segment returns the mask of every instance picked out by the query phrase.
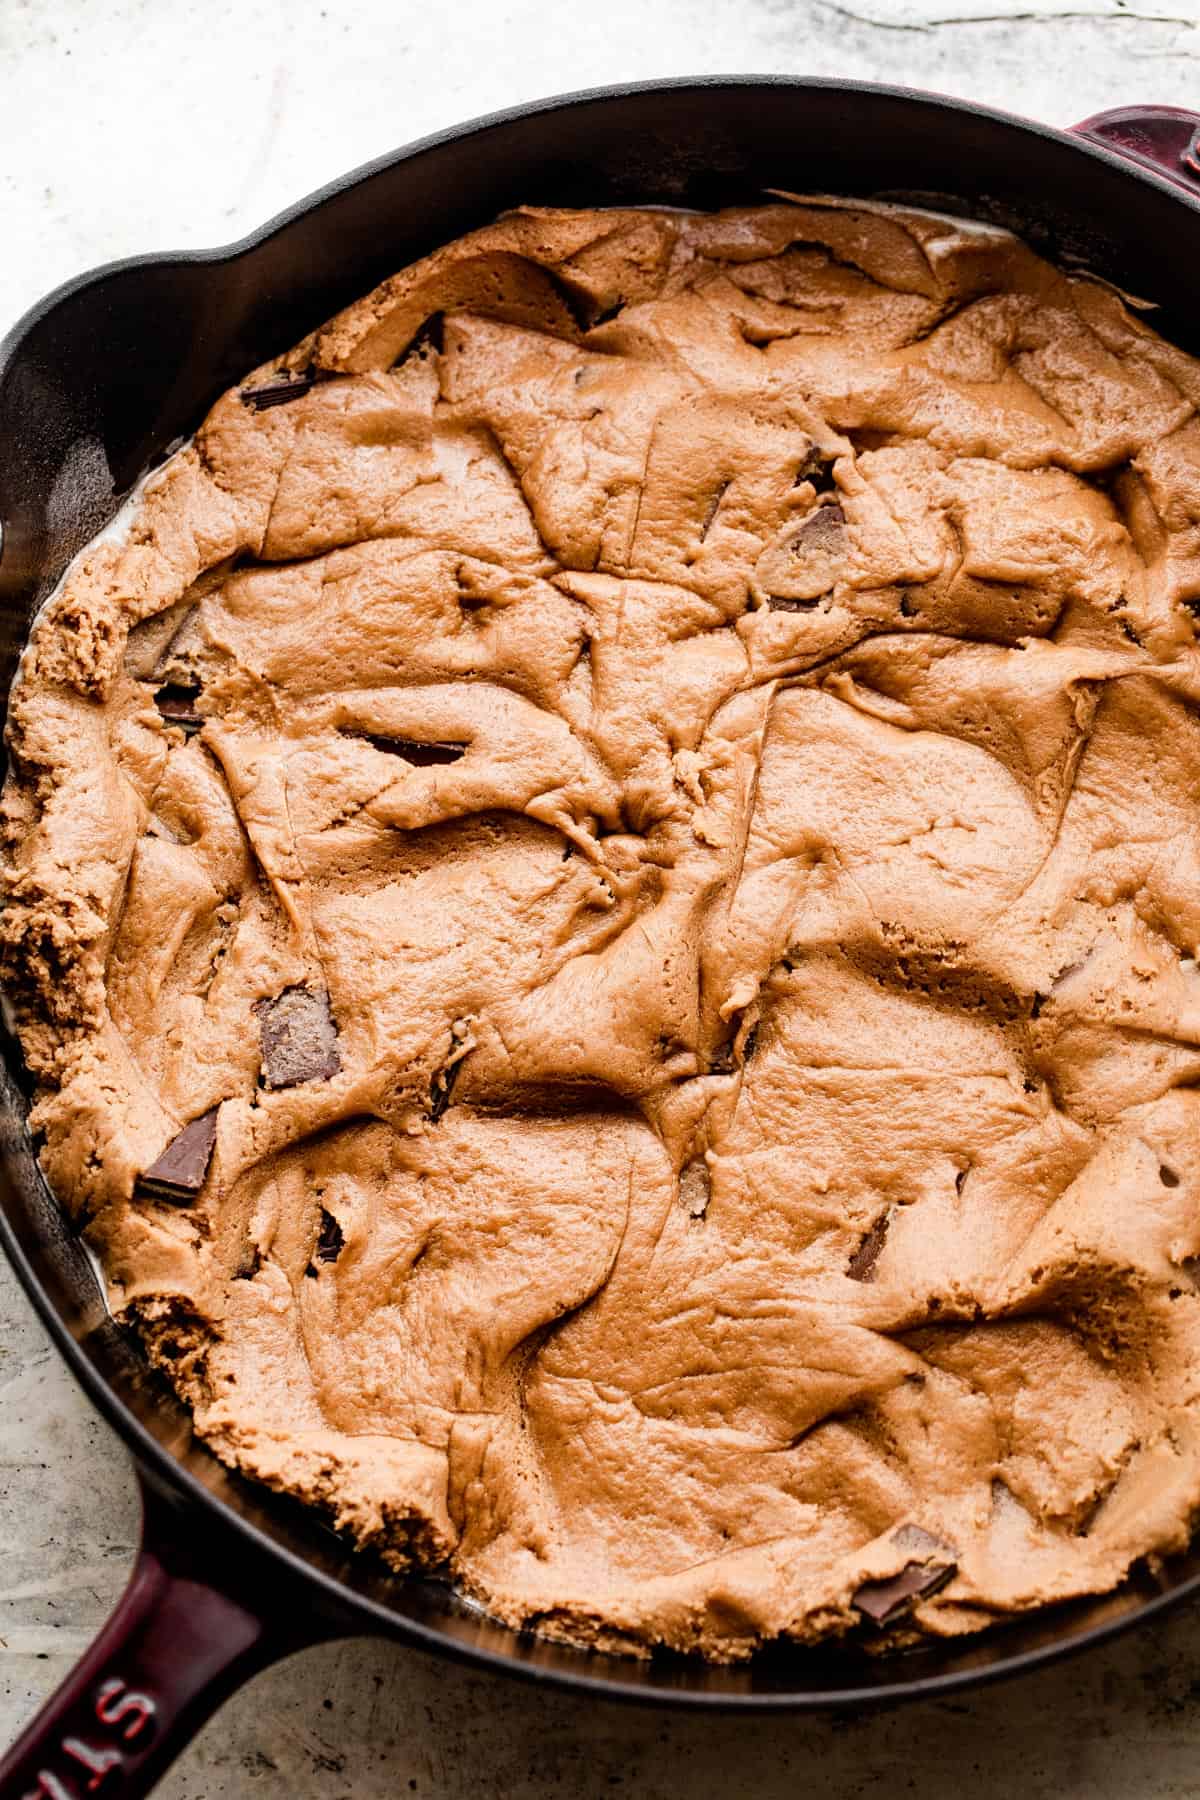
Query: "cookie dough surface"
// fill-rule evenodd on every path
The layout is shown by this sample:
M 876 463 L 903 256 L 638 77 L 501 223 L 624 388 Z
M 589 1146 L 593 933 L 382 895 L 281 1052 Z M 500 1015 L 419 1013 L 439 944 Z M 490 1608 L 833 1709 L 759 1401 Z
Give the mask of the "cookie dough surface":
M 1182 1547 L 1199 1494 L 1200 673 L 1191 608 L 1200 595 L 1200 371 L 1097 283 L 1060 274 L 1003 233 L 871 205 L 784 201 L 715 215 L 520 211 L 409 268 L 231 394 L 141 493 L 122 534 L 85 552 L 37 619 L 10 707 L 4 955 L 52 1185 L 102 1256 L 114 1309 L 137 1326 L 223 1459 L 311 1502 L 396 1566 L 440 1569 L 504 1620 L 620 1649 L 667 1645 L 733 1660 L 770 1637 L 964 1632 L 1024 1608 L 1115 1585 L 1134 1560 Z

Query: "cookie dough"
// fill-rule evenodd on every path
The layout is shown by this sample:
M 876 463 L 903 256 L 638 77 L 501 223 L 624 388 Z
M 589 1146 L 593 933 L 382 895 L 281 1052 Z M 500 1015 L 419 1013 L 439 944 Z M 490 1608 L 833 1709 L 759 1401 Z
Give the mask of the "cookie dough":
M 114 1311 L 138 1328 L 218 1456 L 315 1506 L 394 1568 L 440 1571 L 504 1621 L 613 1649 L 743 1658 L 765 1639 L 947 1635 L 1119 1582 L 1135 1560 L 1180 1549 L 1200 1494 L 1200 656 L 1200 370 L 1100 282 L 1059 272 L 1003 232 L 883 206 L 785 198 L 720 214 L 521 210 L 410 267 L 219 401 L 194 438 L 143 486 L 121 529 L 78 559 L 36 620 L 10 707 L 3 949 L 6 988 L 40 1095 L 32 1117 L 47 1178 L 101 1257 Z

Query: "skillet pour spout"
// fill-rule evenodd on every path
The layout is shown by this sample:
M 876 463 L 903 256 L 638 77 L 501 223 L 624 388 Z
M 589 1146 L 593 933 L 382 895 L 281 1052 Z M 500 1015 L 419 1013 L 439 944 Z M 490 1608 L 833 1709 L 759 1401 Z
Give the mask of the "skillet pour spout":
M 937 96 L 856 83 L 747 76 L 653 83 L 565 96 L 462 125 L 354 172 L 225 250 L 138 259 L 86 274 L 38 304 L 0 345 L 0 697 L 6 698 L 32 615 L 73 555 L 107 522 L 141 474 L 192 430 L 222 391 L 395 270 L 516 205 L 713 207 L 759 200 L 770 188 L 908 201 L 1014 228 L 1043 253 L 1155 300 L 1163 335 L 1200 350 L 1200 113 L 1154 106 L 1118 108 L 1065 133 Z M 129 1588 L 95 1645 L 0 1765 L 0 1800 L 76 1800 L 89 1793 L 143 1795 L 222 1699 L 270 1660 L 330 1636 L 375 1631 L 491 1669 L 594 1694 L 695 1707 L 757 1710 L 856 1707 L 931 1696 L 1032 1668 L 1146 1618 L 1200 1588 L 1200 1551 L 1107 1596 L 1043 1611 L 981 1638 L 938 1642 L 898 1655 L 776 1647 L 735 1668 L 667 1655 L 639 1663 L 513 1633 L 432 1581 L 389 1577 L 296 1506 L 238 1479 L 193 1438 L 187 1416 L 104 1309 L 91 1262 L 42 1181 L 27 1124 L 28 1086 L 16 1045 L 6 1038 L 0 1074 L 0 1241 L 64 1361 L 133 1454 L 146 1495 L 145 1535 Z

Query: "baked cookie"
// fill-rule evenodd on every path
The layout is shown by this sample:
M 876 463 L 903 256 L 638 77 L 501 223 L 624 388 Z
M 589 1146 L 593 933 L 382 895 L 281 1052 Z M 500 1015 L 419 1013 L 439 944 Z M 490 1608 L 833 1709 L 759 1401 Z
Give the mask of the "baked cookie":
M 722 214 L 518 211 L 406 270 L 229 394 L 68 574 L 36 620 L 10 706 L 3 967 L 38 1096 L 45 1174 L 102 1259 L 114 1311 L 135 1325 L 221 1458 L 315 1505 L 395 1568 L 441 1571 L 503 1620 L 610 1648 L 742 1658 L 767 1638 L 965 1632 L 1022 1609 L 1116 1585 L 1135 1559 L 1181 1548 L 1200 1495 L 1200 1110 L 1200 673 L 1191 608 L 1200 595 L 1200 371 L 1099 282 L 1058 272 L 1006 233 L 877 205 L 788 199 Z

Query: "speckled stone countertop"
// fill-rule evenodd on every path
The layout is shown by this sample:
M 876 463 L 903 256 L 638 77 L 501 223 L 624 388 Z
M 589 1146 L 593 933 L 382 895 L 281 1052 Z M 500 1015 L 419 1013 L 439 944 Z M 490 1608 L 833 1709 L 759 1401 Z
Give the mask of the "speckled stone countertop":
M 747 69 L 876 79 L 938 89 L 1064 125 L 1123 100 L 1200 104 L 1200 0 L 644 0 L 552 8 L 545 0 L 460 0 L 450 9 L 401 0 L 42 0 L 0 0 L 0 332 L 54 283 L 113 256 L 226 242 L 341 171 L 428 131 L 522 99 L 614 80 Z M 362 1639 L 307 1652 L 255 1679 L 207 1727 L 159 1787 L 164 1800 L 377 1800 L 410 1794 L 447 1800 L 636 1794 L 639 1798 L 848 1800 L 878 1794 L 985 1800 L 1163 1800 L 1200 1794 L 1200 1611 L 1193 1609 L 1039 1675 L 966 1697 L 863 1718 L 740 1720 L 586 1702 L 475 1674 L 393 1645 Z M 0 1268 L 0 1741 L 7 1742 L 93 1637 L 125 1581 L 137 1536 L 137 1502 L 125 1452 L 78 1395 L 6 1269 Z

